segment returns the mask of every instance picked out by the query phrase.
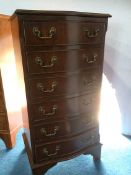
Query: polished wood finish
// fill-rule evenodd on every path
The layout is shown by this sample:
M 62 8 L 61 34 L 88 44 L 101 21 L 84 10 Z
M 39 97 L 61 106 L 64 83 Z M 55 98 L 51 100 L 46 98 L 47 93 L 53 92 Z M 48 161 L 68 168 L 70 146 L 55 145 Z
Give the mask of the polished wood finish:
M 102 63 L 103 60 L 102 59 L 103 47 L 97 47 L 93 46 L 95 47 L 87 47 L 87 49 L 80 49 L 64 50 L 60 50 L 52 51 L 54 50 L 46 51 L 31 51 L 26 53 L 27 57 L 27 70 L 29 74 L 35 74 L 54 73 L 66 73 L 80 70 L 97 66 Z M 53 58 L 55 58 L 54 62 L 53 59 Z
M 13 42 L 12 38 L 10 21 L 9 18 L 11 17 L 4 15 L 0 15 L 0 138 L 2 138 L 8 148 L 12 148 L 15 144 L 16 140 L 16 135 L 18 131 L 22 126 L 22 120 L 20 106 L 19 100 L 17 99 L 20 97 L 16 95 L 20 94 L 17 91 L 17 79 L 14 54 L 13 46 Z
M 110 15 L 106 14 L 100 14 L 73 12 L 65 12 L 17 10 L 11 18 L 12 28 L 18 73 L 21 91 L 24 97 L 23 110 L 23 119 L 25 131 L 23 137 L 29 160 L 31 165 L 32 171 L 34 175 L 40 175 L 58 162 L 72 158 L 81 154 L 92 154 L 95 159 L 100 159 L 101 152 L 101 148 L 99 132 L 98 116 L 100 92 L 102 78 L 103 60 L 105 35 L 107 28 L 107 21 Z
M 74 153 L 78 152 L 78 151 L 83 149 L 98 142 L 99 140 L 99 134 L 98 129 L 94 128 L 96 129 L 88 130 L 88 132 L 78 136 L 76 137 L 66 139 L 68 140 L 53 142 L 55 143 L 42 144 L 44 145 L 36 146 L 35 152 L 36 150 L 36 162 L 40 162 L 44 160 L 51 161 L 49 160 L 56 159 L 61 157 L 65 157 Z
M 34 102 L 29 106 L 31 115 L 31 122 L 34 123 L 48 122 L 53 121 L 58 121 L 70 119 L 76 118 L 78 116 L 82 114 L 87 114 L 88 112 L 91 116 L 92 111 L 97 111 L 98 105 L 97 103 L 98 99 L 98 95 L 96 94 L 91 95 L 87 94 L 86 95 L 82 95 L 77 97 L 68 98 L 68 99 L 63 98 L 43 100 L 44 99 L 39 100 L 39 102 L 38 103 Z
M 89 113 L 88 117 L 87 114 L 82 114 L 76 117 L 71 120 L 65 120 L 57 122 L 49 122 L 45 124 L 34 125 L 34 139 L 36 143 L 44 142 L 48 142 L 62 139 L 63 137 L 66 138 L 74 136 L 86 131 L 90 129 L 91 128 L 95 127 L 99 124 L 95 121 L 96 115 L 95 117 L 93 113 L 93 116 Z
M 24 25 L 25 29 L 25 33 L 24 40 L 26 45 L 43 45 L 47 46 L 54 45 L 69 45 L 84 44 L 91 43 L 95 44 L 96 43 L 100 43 L 104 42 L 104 35 L 106 28 L 107 27 L 103 24 L 105 23 L 97 23 L 81 22 L 83 23 L 70 21 L 66 22 L 62 22 L 56 21 L 58 22 L 52 22 L 48 21 L 48 22 L 43 21 L 39 22 L 31 22 L 33 21 L 26 22 L 25 20 Z M 44 36 L 49 37 L 49 33 L 52 27 L 55 28 L 56 31 L 52 37 L 53 38 L 43 40 Z M 101 31 L 98 37 L 91 37 L 91 30 L 94 34 L 97 30 L 99 30 Z M 34 33 L 35 27 L 37 27 L 38 32 Z M 90 37 L 87 37 L 88 33 L 89 32 Z M 37 36 L 39 31 L 40 35 L 41 36 Z M 87 30 L 88 28 L 88 32 Z M 68 34 L 67 32 L 68 30 Z M 72 32 L 73 30 L 73 34 Z
M 81 71 L 81 72 L 77 74 L 73 74 L 69 76 L 55 75 L 57 76 L 44 76 L 37 78 L 33 78 L 29 80 L 29 85 L 30 99 L 42 98 L 49 97 L 62 96 L 73 97 L 79 94 L 83 95 L 82 94 L 92 93 L 96 92 L 94 90 L 95 88 L 100 86 L 100 76 L 99 71 L 94 70 L 92 71 Z
M 45 11 L 41 10 L 29 10 L 17 9 L 12 16 L 13 17 L 15 17 L 13 16 L 17 14 L 20 15 L 30 15 L 30 13 L 33 17 L 33 15 L 38 16 L 44 15 L 49 16 L 47 15 L 51 16 L 51 18 L 56 15 L 57 16 L 64 16 L 62 15 L 67 16 L 71 16 L 69 17 L 73 16 L 77 16 L 88 17 L 95 18 L 99 18 L 103 19 L 101 18 L 107 18 L 112 16 L 110 14 L 94 13 L 85 12 L 71 11 L 50 11 L 46 10 L 48 11 L 44 10 Z

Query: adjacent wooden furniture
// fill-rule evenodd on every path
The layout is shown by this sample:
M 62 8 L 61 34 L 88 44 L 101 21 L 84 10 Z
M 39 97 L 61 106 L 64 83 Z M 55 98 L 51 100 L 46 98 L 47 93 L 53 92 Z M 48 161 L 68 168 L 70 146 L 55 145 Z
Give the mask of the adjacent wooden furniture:
M 16 70 L 14 53 L 12 36 L 11 32 L 10 17 L 5 15 L 0 15 L 0 138 L 2 138 L 8 148 L 12 148 L 15 144 L 17 131 L 22 127 L 22 119 L 19 100 L 20 102 L 20 96 L 18 92 L 17 81 L 17 77 Z
M 23 119 L 25 130 L 23 136 L 30 163 L 34 174 L 39 175 L 43 172 L 45 172 L 52 166 L 61 161 L 66 160 L 81 154 L 92 154 L 95 159 L 100 159 L 101 149 L 98 120 L 99 100 L 102 77 L 103 61 L 105 35 L 107 28 L 107 21 L 110 15 L 106 14 L 82 13 L 78 12 L 48 11 L 39 11 L 17 10 L 11 18 L 12 24 L 12 28 L 18 73 L 20 82 L 21 92 L 25 98 L 23 105 Z

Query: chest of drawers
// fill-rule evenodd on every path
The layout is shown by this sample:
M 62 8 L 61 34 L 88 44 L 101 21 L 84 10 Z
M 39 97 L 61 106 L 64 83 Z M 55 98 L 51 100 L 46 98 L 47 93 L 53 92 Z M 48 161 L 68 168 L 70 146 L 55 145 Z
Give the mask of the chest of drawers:
M 81 154 L 92 154 L 95 159 L 99 159 L 101 152 L 101 145 L 99 141 L 99 132 L 98 117 L 100 90 L 102 78 L 104 47 L 105 35 L 107 28 L 108 14 L 100 14 L 73 12 L 67 12 L 39 11 L 17 10 L 11 18 L 15 52 L 21 91 L 24 98 L 22 110 L 23 112 L 23 119 L 25 131 L 23 135 L 24 140 L 30 163 L 34 174 L 39 175 L 47 170 L 58 162 L 74 157 Z
M 15 89 L 17 82 L 16 69 L 15 62 L 13 45 L 12 38 L 11 27 L 9 19 L 10 17 L 6 15 L 1 15 L 0 13 L 0 137 L 4 142 L 7 148 L 11 148 L 15 146 L 16 140 L 16 135 L 18 131 L 22 126 L 22 120 L 20 107 L 16 98 L 14 101 L 14 97 L 16 96 L 17 92 L 16 93 L 17 88 Z

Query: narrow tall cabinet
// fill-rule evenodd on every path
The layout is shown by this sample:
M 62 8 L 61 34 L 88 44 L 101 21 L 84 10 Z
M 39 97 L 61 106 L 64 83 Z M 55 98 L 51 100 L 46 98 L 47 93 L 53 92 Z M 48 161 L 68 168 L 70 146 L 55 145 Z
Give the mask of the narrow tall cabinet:
M 25 129 L 23 136 L 29 159 L 34 175 L 40 175 L 58 162 L 70 159 L 81 154 L 92 154 L 95 159 L 100 159 L 101 149 L 98 119 L 100 92 L 102 78 L 104 51 L 105 36 L 107 29 L 107 25 L 108 17 L 112 17 L 108 14 L 102 14 L 62 11 L 43 11 L 21 10 L 16 10 L 11 19 L 12 25 L 12 29 L 16 59 L 20 84 L 21 93 L 24 98 L 23 109 L 22 107 L 24 127 Z

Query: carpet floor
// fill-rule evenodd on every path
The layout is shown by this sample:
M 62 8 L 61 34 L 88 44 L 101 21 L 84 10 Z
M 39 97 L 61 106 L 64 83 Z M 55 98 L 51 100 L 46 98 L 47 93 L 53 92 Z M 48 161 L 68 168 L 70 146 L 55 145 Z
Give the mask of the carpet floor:
M 109 139 L 108 137 L 108 142 L 103 143 L 101 161 L 98 161 L 94 162 L 91 155 L 82 155 L 71 160 L 66 161 L 58 163 L 58 164 L 47 171 L 46 175 L 131 175 L 131 139 L 120 135 L 113 139 Z M 26 152 L 25 153 L 24 144 L 22 138 L 22 129 L 18 132 L 17 137 L 17 139 L 16 144 L 14 148 L 10 150 L 7 150 L 2 140 L 0 140 L 0 175 L 32 175 L 31 171 Z

